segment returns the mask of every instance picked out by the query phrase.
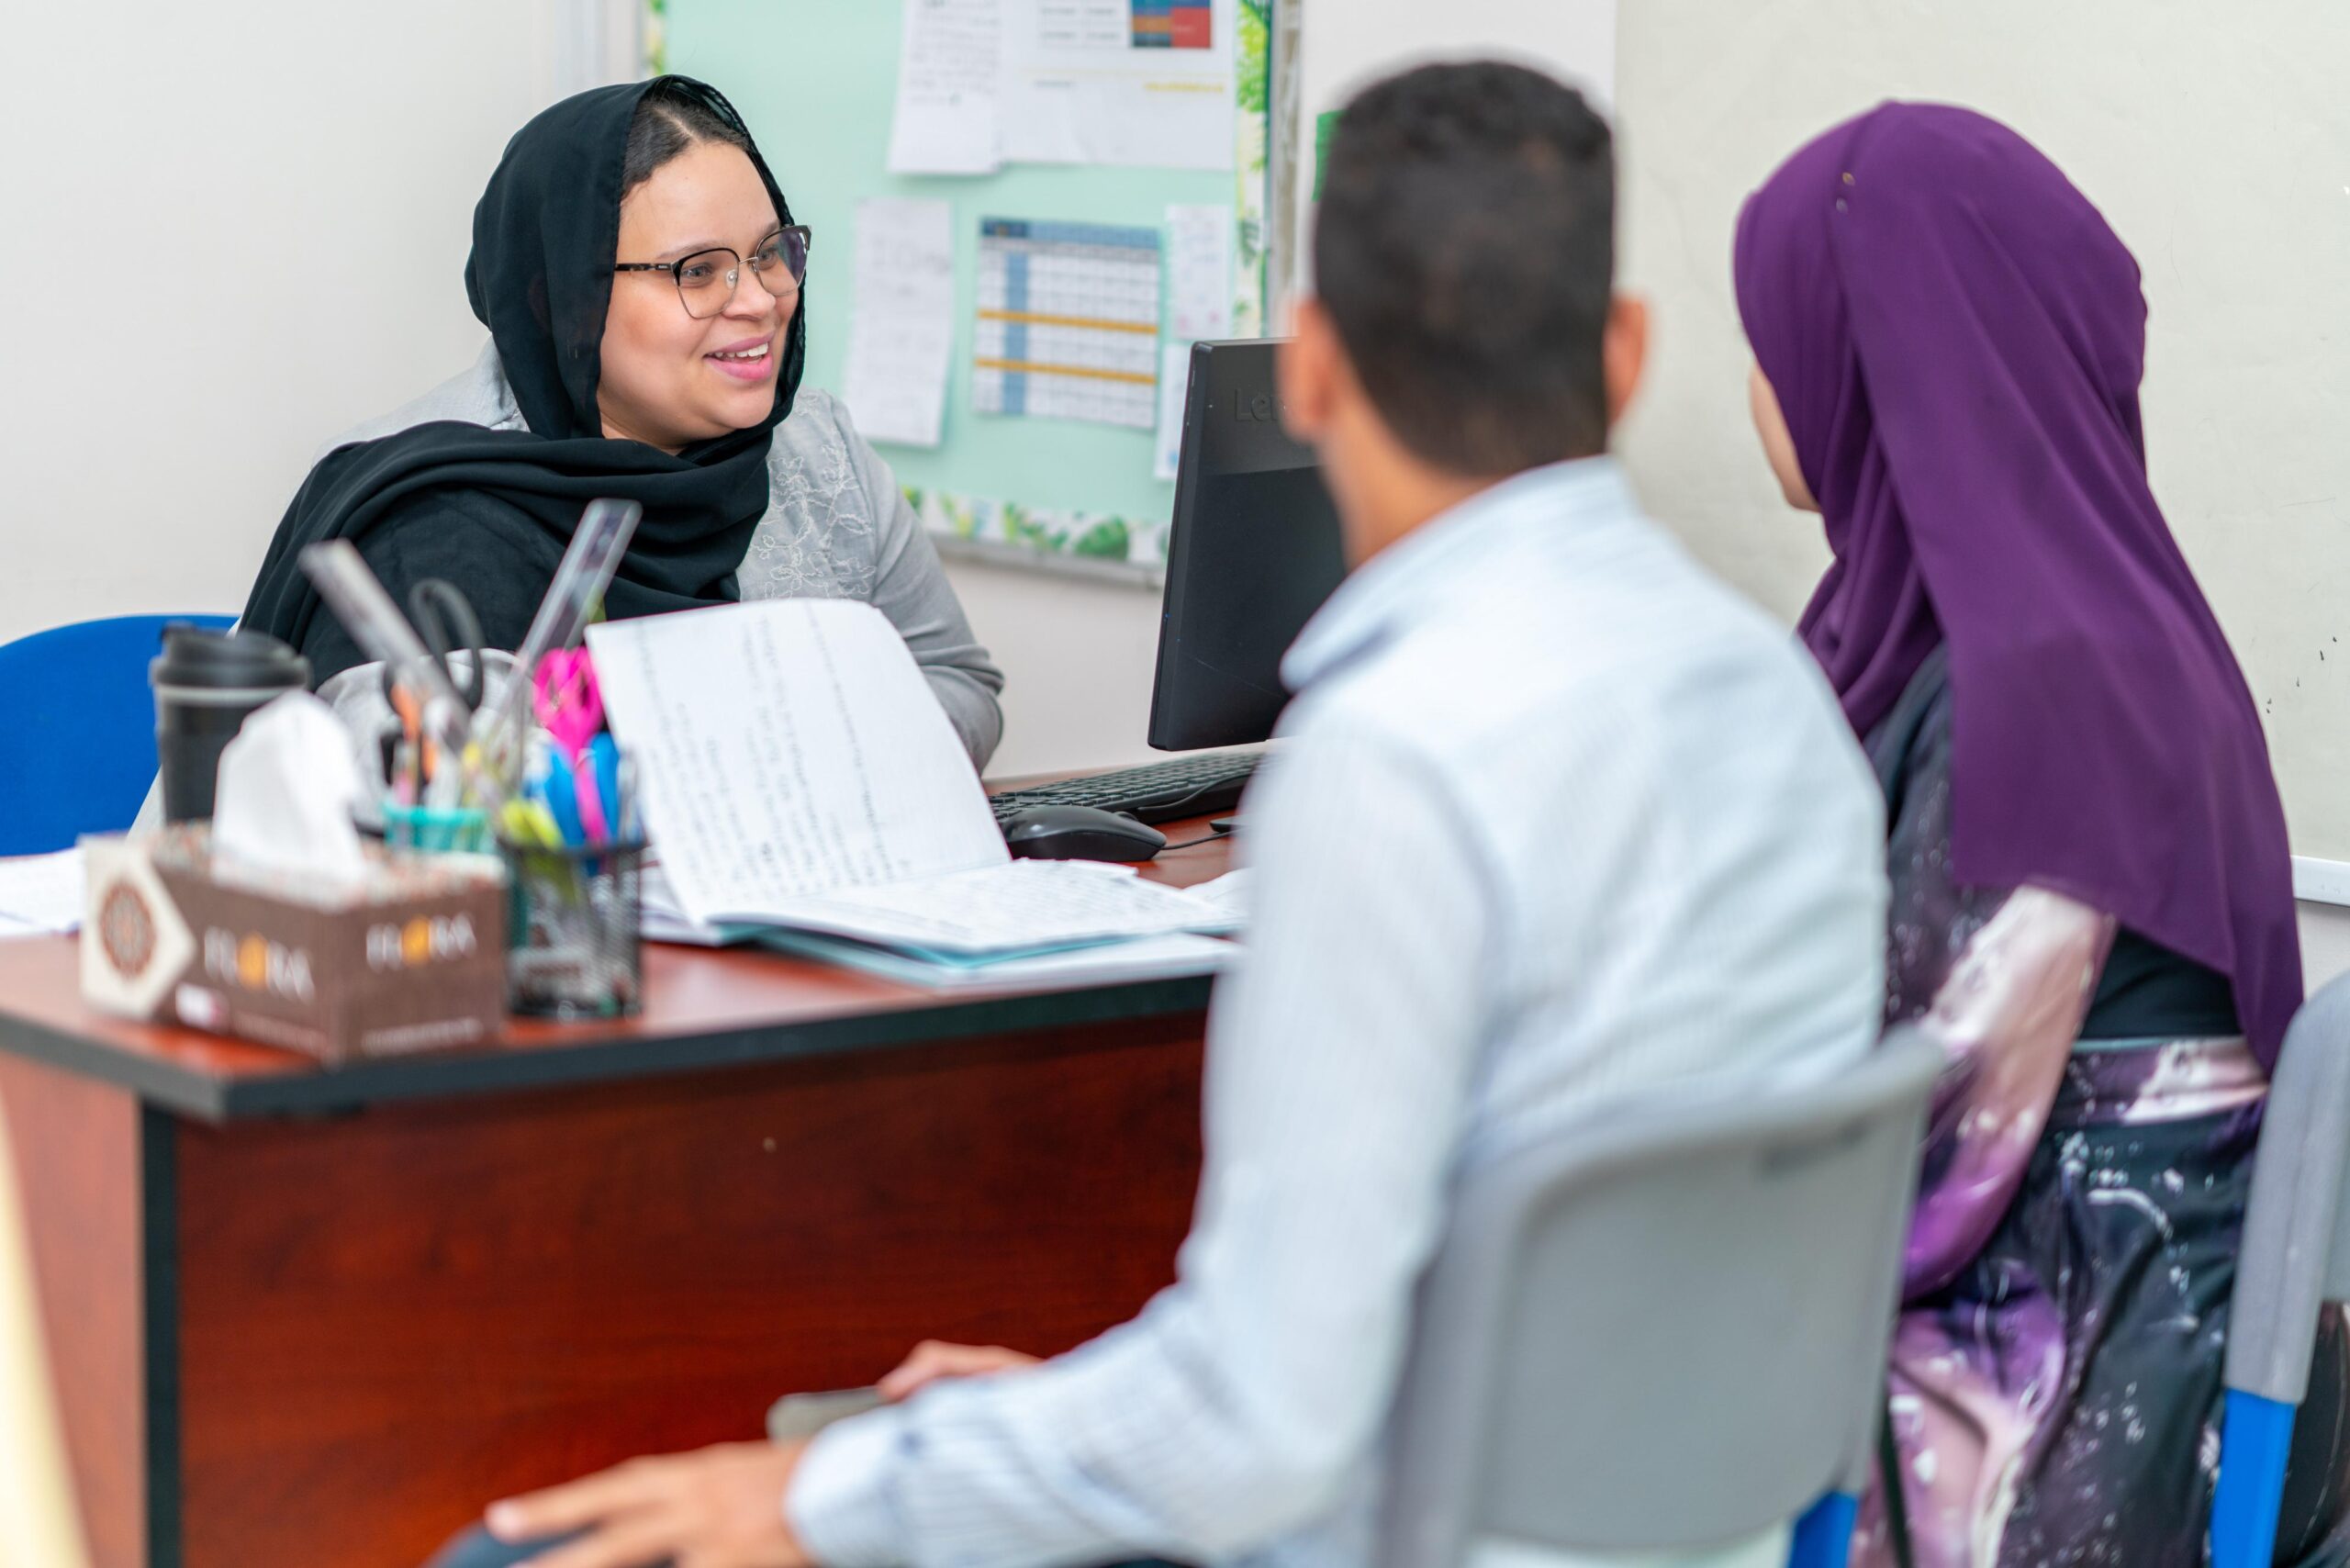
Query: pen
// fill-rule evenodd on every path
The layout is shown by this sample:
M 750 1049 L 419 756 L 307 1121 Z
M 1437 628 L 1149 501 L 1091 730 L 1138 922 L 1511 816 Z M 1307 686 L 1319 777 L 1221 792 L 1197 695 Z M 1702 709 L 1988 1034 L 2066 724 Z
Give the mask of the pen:
M 402 740 L 394 747 L 389 782 L 395 802 L 403 808 L 411 808 L 418 804 L 419 790 L 416 772 L 418 765 L 418 750 L 412 740 Z
M 307 546 L 298 557 L 301 567 L 363 652 L 389 666 L 395 681 L 422 694 L 420 726 L 425 735 L 471 773 L 467 779 L 487 806 L 496 808 L 506 793 L 492 771 L 480 766 L 480 754 L 471 746 L 464 705 L 439 662 L 434 659 L 358 552 L 346 538 Z M 452 790 L 459 786 L 453 768 Z
M 643 512 L 639 503 L 604 498 L 589 502 L 517 655 L 518 680 L 509 684 L 494 703 L 486 703 L 475 718 L 472 735 L 494 758 L 504 757 L 509 767 L 518 762 L 521 727 L 535 673 L 546 654 L 575 643 L 623 555 Z

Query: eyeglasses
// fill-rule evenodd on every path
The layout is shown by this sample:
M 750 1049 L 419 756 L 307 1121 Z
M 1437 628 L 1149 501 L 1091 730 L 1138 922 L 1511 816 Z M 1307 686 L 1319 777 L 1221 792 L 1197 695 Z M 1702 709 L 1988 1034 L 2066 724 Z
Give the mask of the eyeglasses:
M 674 263 L 618 263 L 615 273 L 639 272 L 669 274 L 673 278 L 687 313 L 696 319 L 708 319 L 722 313 L 734 298 L 744 264 L 741 254 L 730 247 L 700 251 Z M 805 278 L 811 232 L 806 225 L 782 228 L 761 242 L 749 259 L 748 267 L 770 295 L 779 298 L 796 293 Z

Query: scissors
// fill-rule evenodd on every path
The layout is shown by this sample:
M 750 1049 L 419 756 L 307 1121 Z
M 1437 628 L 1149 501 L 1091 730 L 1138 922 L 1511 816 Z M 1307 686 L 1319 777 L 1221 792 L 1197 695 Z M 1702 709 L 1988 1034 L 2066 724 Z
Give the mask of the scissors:
M 431 578 L 415 583 L 407 599 L 411 622 L 430 655 L 456 693 L 468 716 L 481 705 L 486 689 L 483 633 L 476 612 L 462 590 L 445 579 Z M 424 712 L 420 695 L 386 663 L 382 677 L 385 697 L 400 720 L 400 733 L 385 735 L 387 777 L 393 773 L 392 750 L 403 736 L 427 778 L 438 770 L 433 748 L 423 738 Z M 461 650 L 467 655 L 461 672 L 455 654 Z
M 542 658 L 534 676 L 534 713 L 539 722 L 576 763 L 603 725 L 603 705 L 590 654 L 584 646 L 552 650 Z
M 534 715 L 564 755 L 545 783 L 549 805 L 568 836 L 573 823 L 578 824 L 579 842 L 601 841 L 609 836 L 613 825 L 608 807 L 615 793 L 606 780 L 611 770 L 610 740 L 603 735 L 604 710 L 590 653 L 584 646 L 552 650 L 542 658 L 534 676 Z

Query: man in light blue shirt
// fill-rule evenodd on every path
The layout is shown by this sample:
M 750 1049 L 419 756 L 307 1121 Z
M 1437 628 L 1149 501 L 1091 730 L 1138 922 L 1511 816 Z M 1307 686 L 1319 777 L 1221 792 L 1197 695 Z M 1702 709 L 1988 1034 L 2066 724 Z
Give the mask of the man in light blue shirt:
M 1205 1175 L 1177 1281 L 1135 1320 L 1051 1362 L 956 1347 L 925 1347 L 884 1386 L 899 1401 L 799 1446 L 746 1445 L 639 1464 L 491 1511 L 507 1539 L 584 1529 L 538 1560 L 552 1568 L 924 1565 L 1004 1568 L 1156 1557 L 1360 1568 L 1371 1559 L 1385 1423 L 1407 1339 L 1414 1283 L 1436 1248 L 1459 1172 L 1573 1128 L 1637 1094 L 1727 1094 L 1762 1079 L 1833 1070 L 1872 1044 L 1880 1010 L 1884 839 L 1878 794 L 1818 672 L 1785 633 L 1714 581 L 1639 510 L 1605 442 L 1639 373 L 1646 324 L 1639 305 L 1613 296 L 1610 137 L 1576 95 L 1531 71 L 1488 63 L 1430 66 L 1367 89 L 1336 129 L 1316 228 L 1317 286 L 1281 363 L 1285 418 L 1318 448 L 1356 568 L 1290 652 L 1286 743 L 1249 798 L 1256 879 L 1250 953 L 1216 994 L 1209 1038 Z

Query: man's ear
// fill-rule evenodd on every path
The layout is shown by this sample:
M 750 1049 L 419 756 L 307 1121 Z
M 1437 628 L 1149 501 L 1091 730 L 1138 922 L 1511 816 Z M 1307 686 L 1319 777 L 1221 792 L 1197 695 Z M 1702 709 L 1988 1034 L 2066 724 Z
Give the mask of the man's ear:
M 1277 361 L 1277 389 L 1285 430 L 1295 441 L 1311 445 L 1327 428 L 1332 420 L 1342 373 L 1343 355 L 1334 325 L 1317 299 L 1309 297 L 1296 301 L 1292 308 L 1292 334 L 1281 346 Z
M 1647 303 L 1639 297 L 1620 294 L 1613 298 L 1603 337 L 1603 370 L 1607 423 L 1612 428 L 1628 407 L 1641 384 L 1648 354 L 1650 318 Z

